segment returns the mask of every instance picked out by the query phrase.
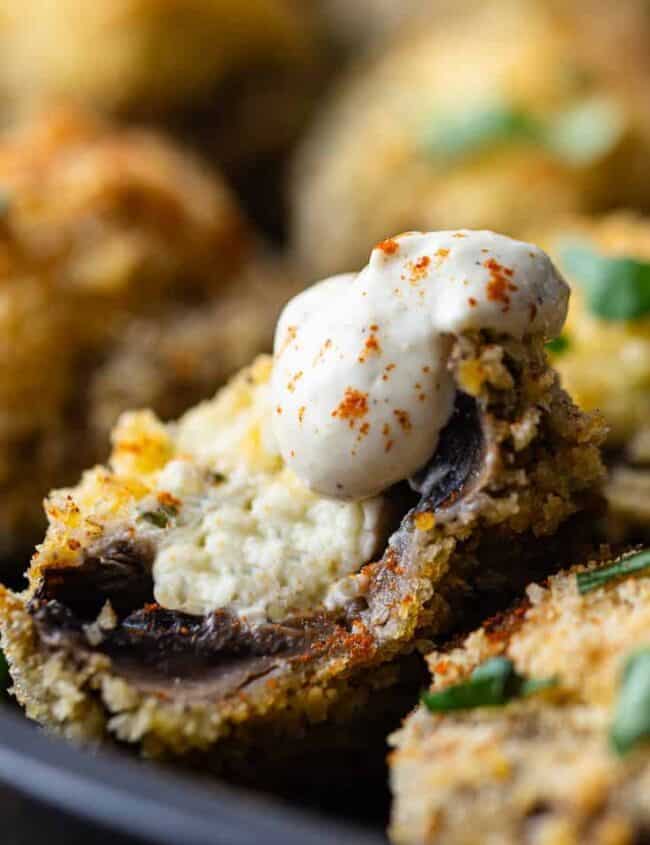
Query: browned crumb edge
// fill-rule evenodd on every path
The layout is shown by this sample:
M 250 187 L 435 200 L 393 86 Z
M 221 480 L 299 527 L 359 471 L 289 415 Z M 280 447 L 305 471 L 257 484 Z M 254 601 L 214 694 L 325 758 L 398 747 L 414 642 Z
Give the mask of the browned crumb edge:
M 470 607 L 475 610 L 494 595 L 507 599 L 540 571 L 549 572 L 561 563 L 559 526 L 573 515 L 594 508 L 594 490 L 603 474 L 598 449 L 604 433 L 600 422 L 577 411 L 548 368 L 541 344 L 527 345 L 506 341 L 497 345 L 482 338 L 463 338 L 456 343 L 452 364 L 460 388 L 475 397 L 483 421 L 484 453 L 480 467 L 462 482 L 461 489 L 431 510 L 425 497 L 406 517 L 381 561 L 365 567 L 371 584 L 365 601 L 333 619 L 301 646 L 250 659 L 229 655 L 223 667 L 209 660 L 199 673 L 185 676 L 158 664 L 153 671 L 126 651 L 109 653 L 52 625 L 44 628 L 29 610 L 45 574 L 23 596 L 1 591 L 2 635 L 17 697 L 30 717 L 74 740 L 97 741 L 110 737 L 139 746 L 145 754 L 156 756 L 204 755 L 218 742 L 218 757 L 285 736 L 300 740 L 312 734 L 315 723 L 348 724 L 357 716 L 379 710 L 402 674 L 401 656 L 413 650 L 417 638 L 440 636 L 458 624 Z
M 486 840 L 507 844 L 527 842 L 554 845 L 629 845 L 650 839 L 650 758 L 644 746 L 622 757 L 614 752 L 608 739 L 624 661 L 644 643 L 650 620 L 650 579 L 646 574 L 610 580 L 604 587 L 581 596 L 575 579 L 581 564 L 528 587 L 527 594 L 508 611 L 486 620 L 479 629 L 427 657 L 435 691 L 465 680 L 478 665 L 496 655 L 506 655 L 526 677 L 555 677 L 555 685 L 542 693 L 501 705 L 433 715 L 421 704 L 389 740 L 394 749 L 390 756 L 392 799 L 391 839 L 400 845 L 478 845 Z M 610 548 L 603 545 L 589 562 L 590 568 L 616 559 Z

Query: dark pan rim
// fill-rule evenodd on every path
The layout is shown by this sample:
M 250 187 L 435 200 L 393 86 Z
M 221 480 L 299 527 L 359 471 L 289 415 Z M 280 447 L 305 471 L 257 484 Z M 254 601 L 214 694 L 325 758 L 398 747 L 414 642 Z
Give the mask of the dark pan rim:
M 46 804 L 116 831 L 166 845 L 321 845 L 382 845 L 385 840 L 364 830 L 292 808 L 269 798 L 234 789 L 219 783 L 208 786 L 190 776 L 181 776 L 104 750 L 89 752 L 48 736 L 14 713 L 0 711 L 0 781 Z

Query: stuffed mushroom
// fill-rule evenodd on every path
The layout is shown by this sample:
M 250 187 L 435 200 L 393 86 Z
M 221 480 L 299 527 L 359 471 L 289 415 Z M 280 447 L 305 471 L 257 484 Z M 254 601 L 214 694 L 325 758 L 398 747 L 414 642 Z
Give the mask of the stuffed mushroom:
M 561 337 L 551 345 L 550 353 L 565 387 L 582 408 L 601 410 L 609 426 L 608 451 L 611 470 L 607 491 L 611 515 L 611 531 L 614 539 L 626 535 L 639 539 L 650 530 L 650 297 L 650 222 L 642 217 L 621 213 L 598 220 L 570 219 L 556 224 L 540 238 L 572 285 L 571 305 L 566 325 Z
M 273 739 L 284 755 L 314 733 L 316 723 L 345 722 L 362 708 L 385 707 L 388 688 L 398 680 L 401 662 L 422 638 L 442 636 L 490 600 L 503 600 L 556 558 L 550 549 L 570 546 L 584 520 L 590 525 L 600 501 L 602 422 L 579 411 L 560 387 L 543 345 L 562 329 L 569 290 L 543 251 L 490 232 L 459 231 L 401 235 L 378 244 L 362 272 L 330 278 L 289 301 L 277 325 L 274 358 L 261 357 L 213 398 L 166 426 L 148 410 L 124 415 L 114 431 L 111 461 L 86 472 L 78 486 L 53 493 L 47 503 L 49 530 L 32 561 L 26 593 L 2 592 L 2 630 L 16 695 L 30 717 L 70 737 L 92 740 L 115 738 L 150 754 L 220 762 Z
M 646 551 L 611 561 L 594 561 L 528 587 L 526 598 L 507 614 L 490 619 L 456 648 L 432 653 L 427 660 L 434 678 L 430 692 L 392 739 L 391 776 L 394 799 L 390 836 L 397 845 L 497 843 L 623 843 L 645 841 L 650 830 L 650 754 L 648 744 L 650 737 L 650 552 Z
M 462 226 L 486 227 L 517 236 L 559 214 L 596 211 L 625 206 L 647 208 L 650 201 L 650 119 L 645 93 L 607 73 L 605 68 L 576 50 L 572 33 L 542 0 L 508 0 L 463 6 L 453 16 L 432 14 L 384 45 L 343 84 L 316 121 L 297 159 L 294 180 L 293 232 L 296 249 L 306 265 L 318 272 L 335 272 L 361 261 L 361 245 L 407 229 Z M 622 46 L 613 38 L 601 52 L 616 56 Z

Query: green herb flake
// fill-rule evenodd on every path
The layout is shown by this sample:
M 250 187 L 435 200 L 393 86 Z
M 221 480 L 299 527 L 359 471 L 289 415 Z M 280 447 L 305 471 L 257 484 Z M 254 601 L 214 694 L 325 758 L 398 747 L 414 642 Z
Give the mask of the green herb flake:
M 210 479 L 212 483 L 216 484 L 220 484 L 225 482 L 228 480 L 226 475 L 223 473 L 214 471 L 210 473 Z
M 583 166 L 591 164 L 606 155 L 620 139 L 624 126 L 620 109 L 610 100 L 602 98 L 592 98 L 580 102 L 560 113 L 546 126 L 545 143 L 547 147 L 568 164 L 576 166 Z
M 438 692 L 428 692 L 423 694 L 422 701 L 430 712 L 445 712 L 478 708 L 503 706 L 511 700 L 527 696 L 556 685 L 557 679 L 527 679 L 517 673 L 511 660 L 503 657 L 496 657 L 487 661 L 472 672 L 469 680 L 449 687 Z
M 623 671 L 614 718 L 610 731 L 610 741 L 616 753 L 623 755 L 642 742 L 650 741 L 650 648 L 644 648 L 632 654 L 627 660 Z
M 650 568 L 650 550 L 644 550 L 637 553 L 633 553 L 610 565 L 605 567 L 579 573 L 575 576 L 580 594 L 586 594 L 608 583 L 614 579 L 638 573 Z
M 571 243 L 560 249 L 560 257 L 563 267 L 576 282 L 584 294 L 588 308 L 593 314 L 607 321 L 621 321 L 637 319 L 650 313 L 650 263 L 627 257 L 611 257 L 603 256 L 584 243 Z
M 147 511 L 140 514 L 139 518 L 148 522 L 158 528 L 163 529 L 167 527 L 171 519 L 177 515 L 178 511 L 176 507 L 171 505 L 164 504 L 154 511 Z
M 496 105 L 466 110 L 439 118 L 428 127 L 424 141 L 426 149 L 432 154 L 447 158 L 454 158 L 482 151 L 503 142 L 515 140 L 536 140 L 540 135 L 540 127 L 532 115 L 514 106 L 495 104 Z
M 566 335 L 561 335 L 546 343 L 546 348 L 548 352 L 556 356 L 559 356 L 565 353 L 570 347 L 570 341 Z

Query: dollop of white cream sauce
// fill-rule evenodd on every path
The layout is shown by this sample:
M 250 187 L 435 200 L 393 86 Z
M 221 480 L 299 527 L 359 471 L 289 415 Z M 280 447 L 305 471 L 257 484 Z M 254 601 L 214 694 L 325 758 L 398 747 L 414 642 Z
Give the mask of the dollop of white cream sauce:
M 284 461 L 311 490 L 329 497 L 357 500 L 372 496 L 417 472 L 434 453 L 441 433 L 453 410 L 455 386 L 447 364 L 453 336 L 467 331 L 488 329 L 517 338 L 535 334 L 551 339 L 559 334 L 566 317 L 570 289 L 545 253 L 538 247 L 487 231 L 459 230 L 427 233 L 411 232 L 387 240 L 373 248 L 369 263 L 357 274 L 345 274 L 322 281 L 292 299 L 283 310 L 276 329 L 272 383 L 273 427 Z

